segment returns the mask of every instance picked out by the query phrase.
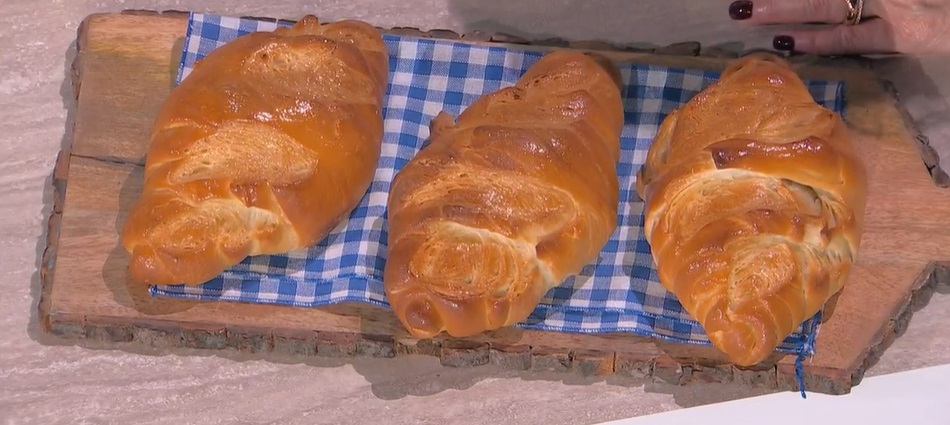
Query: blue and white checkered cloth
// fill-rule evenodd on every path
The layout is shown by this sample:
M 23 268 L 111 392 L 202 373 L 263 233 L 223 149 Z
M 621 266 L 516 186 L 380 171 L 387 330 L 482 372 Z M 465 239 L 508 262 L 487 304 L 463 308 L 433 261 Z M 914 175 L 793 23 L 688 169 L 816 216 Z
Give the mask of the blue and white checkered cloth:
M 313 307 L 343 302 L 358 302 L 388 307 L 381 278 L 387 251 L 386 200 L 393 175 L 413 157 L 428 136 L 428 122 L 443 109 L 455 116 L 480 96 L 513 84 L 542 54 L 498 46 L 473 46 L 463 42 L 385 35 L 391 59 L 389 88 L 384 110 L 385 134 L 378 170 L 369 192 L 347 220 L 317 246 L 285 255 L 251 257 L 200 287 L 162 286 L 150 289 L 155 296 Z M 648 148 L 664 116 L 687 101 L 719 76 L 717 72 L 662 67 L 619 62 L 626 84 L 623 90 L 626 107 L 619 172 L 621 193 L 618 227 L 597 260 L 581 273 L 548 292 L 530 318 L 518 326 L 525 328 L 580 333 L 628 332 L 683 343 L 706 345 L 710 344 L 700 325 L 687 314 L 675 297 L 659 283 L 649 247 L 642 233 L 643 206 L 634 190 L 635 174 L 643 162 Z M 289 24 L 192 13 L 187 30 L 178 81 L 187 76 L 197 59 L 239 36 L 253 31 L 270 30 Z M 811 355 L 820 312 L 783 343 L 778 351 Z M 806 81 L 816 101 L 838 112 L 843 112 L 842 82 Z

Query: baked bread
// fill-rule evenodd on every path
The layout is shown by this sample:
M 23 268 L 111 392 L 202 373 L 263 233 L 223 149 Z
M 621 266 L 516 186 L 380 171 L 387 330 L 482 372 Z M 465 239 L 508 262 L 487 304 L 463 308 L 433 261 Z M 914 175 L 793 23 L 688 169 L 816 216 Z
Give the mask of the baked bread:
M 351 212 L 365 194 L 373 178 L 380 154 L 383 131 L 382 105 L 388 79 L 388 53 L 380 32 L 366 22 L 344 21 L 322 26 L 314 16 L 306 16 L 292 27 L 242 36 L 215 50 L 195 65 L 193 72 L 173 89 L 154 122 L 146 158 L 143 189 L 122 230 L 122 244 L 131 255 L 130 270 L 131 277 L 150 284 L 202 284 L 251 255 L 283 253 L 318 243 Z
M 637 190 L 645 203 L 644 233 L 650 245 L 662 284 L 678 297 L 685 310 L 701 324 L 713 345 L 738 365 L 745 366 L 763 362 L 787 336 L 820 310 L 826 301 L 843 287 L 859 248 L 867 192 L 866 171 L 845 125 L 837 114 L 816 104 L 803 82 L 785 60 L 770 54 L 754 54 L 733 62 L 713 84 L 664 119 L 637 179 Z
M 623 116 L 619 68 L 605 59 L 574 52 L 548 53 L 530 68 L 515 85 L 481 97 L 458 116 L 457 123 L 443 111 L 430 124 L 430 142 L 394 178 L 388 198 L 388 255 L 383 278 L 391 309 L 413 337 L 428 338 L 443 332 L 459 337 L 508 326 L 525 320 L 546 292 L 595 259 L 616 227 L 619 191 L 617 172 Z

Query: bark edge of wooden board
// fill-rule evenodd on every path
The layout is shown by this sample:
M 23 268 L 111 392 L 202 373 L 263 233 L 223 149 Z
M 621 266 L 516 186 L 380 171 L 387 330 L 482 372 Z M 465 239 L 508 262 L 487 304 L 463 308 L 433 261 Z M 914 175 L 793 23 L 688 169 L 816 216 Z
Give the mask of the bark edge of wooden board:
M 559 376 L 642 379 L 679 385 L 695 382 L 723 382 L 785 390 L 797 389 L 792 356 L 778 356 L 755 368 L 737 368 L 709 347 L 677 345 L 631 335 L 583 335 L 509 329 L 466 339 L 411 340 L 387 310 L 364 305 L 339 305 L 312 309 L 227 303 L 201 303 L 178 300 L 152 299 L 130 288 L 122 295 L 105 282 L 119 271 L 103 264 L 114 260 L 118 236 L 115 227 L 141 176 L 141 157 L 152 114 L 170 87 L 172 75 L 168 70 L 181 47 L 187 12 L 128 11 L 90 15 L 80 25 L 71 77 L 78 104 L 70 112 L 73 142 L 60 153 L 53 174 L 53 203 L 40 273 L 41 289 L 37 305 L 44 342 L 53 343 L 63 340 L 85 346 L 133 350 L 204 349 L 223 355 L 238 352 L 262 358 L 323 356 L 328 357 L 397 357 L 409 354 L 437 356 L 443 365 L 455 367 L 484 366 L 507 370 L 560 372 Z M 930 234 L 934 240 L 909 238 L 902 243 L 919 243 L 921 253 L 884 259 L 878 253 L 901 246 L 885 246 L 872 235 L 866 280 L 880 274 L 894 279 L 858 282 L 848 288 L 880 284 L 889 299 L 872 325 L 862 326 L 857 322 L 867 317 L 866 312 L 851 310 L 862 295 L 846 289 L 838 303 L 845 311 L 835 311 L 819 336 L 819 353 L 804 365 L 806 390 L 832 394 L 848 393 L 885 349 L 905 330 L 909 318 L 950 275 L 947 262 L 936 262 L 935 247 L 950 240 L 950 232 L 919 225 L 914 234 Z M 791 58 L 804 76 L 844 77 L 864 85 L 848 93 L 873 100 L 869 107 L 848 114 L 849 124 L 860 133 L 897 138 L 881 155 L 899 157 L 906 173 L 895 180 L 912 188 L 909 201 L 931 200 L 931 210 L 920 206 L 912 211 L 925 213 L 950 204 L 950 196 L 933 184 L 934 155 L 929 154 L 892 95 L 861 59 Z M 704 48 L 698 42 L 653 48 L 618 46 L 597 41 L 527 40 L 514 36 L 474 32 L 460 35 L 450 31 L 395 28 L 386 32 L 424 37 L 447 38 L 477 44 L 503 44 L 536 49 L 567 48 L 602 51 L 614 57 L 662 65 L 720 69 L 738 54 Z M 119 51 L 102 47 L 129 28 L 161 35 L 137 39 L 144 51 Z M 900 231 L 902 223 L 882 222 L 900 211 L 887 206 L 877 208 L 876 234 Z M 96 128 L 109 115 L 120 112 L 139 121 L 122 128 Z M 898 166 L 874 156 L 872 166 L 887 171 Z M 863 337 L 862 347 L 850 347 L 849 328 Z M 148 78 L 127 75 L 121 81 L 109 79 L 136 69 Z M 96 94 L 111 84 L 118 93 L 110 97 Z M 126 151 L 116 148 L 116 138 L 123 138 Z M 844 342 L 835 346 L 834 339 L 840 335 Z M 136 92 L 128 84 L 142 84 Z

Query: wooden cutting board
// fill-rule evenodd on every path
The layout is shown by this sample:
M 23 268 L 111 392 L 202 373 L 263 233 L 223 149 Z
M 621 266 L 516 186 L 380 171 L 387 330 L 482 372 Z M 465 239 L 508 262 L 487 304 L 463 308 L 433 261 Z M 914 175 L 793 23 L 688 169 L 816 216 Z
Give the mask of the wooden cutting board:
M 61 153 L 54 172 L 55 199 L 42 266 L 41 323 L 47 332 L 80 344 L 138 343 L 165 348 L 183 347 L 308 356 L 395 356 L 409 354 L 437 355 L 445 366 L 495 365 L 512 369 L 645 377 L 676 384 L 703 381 L 735 382 L 788 389 L 796 388 L 793 356 L 778 356 L 755 368 L 736 368 L 711 348 L 672 344 L 627 334 L 587 335 L 508 329 L 465 339 L 411 340 L 388 310 L 364 305 L 337 305 L 320 309 L 151 298 L 146 289 L 127 278 L 128 256 L 118 243 L 118 231 L 140 189 L 147 138 L 153 119 L 173 84 L 188 17 L 182 13 L 129 12 L 89 16 L 79 29 L 72 81 L 77 99 L 71 145 Z M 950 192 L 938 188 L 928 172 L 939 173 L 932 150 L 919 143 L 888 89 L 858 60 L 795 59 L 804 78 L 844 79 L 847 83 L 847 122 L 860 141 L 870 175 L 867 221 L 859 260 L 842 294 L 832 303 L 817 340 L 817 354 L 804 364 L 806 390 L 837 394 L 846 393 L 906 325 L 915 300 L 926 300 L 938 279 L 946 276 L 946 264 L 935 260 L 950 260 Z M 687 42 L 649 52 L 627 50 L 595 42 L 566 43 L 555 39 L 532 45 L 513 37 L 477 33 L 461 36 L 462 41 L 474 43 L 513 43 L 541 50 L 557 47 L 601 50 L 618 59 L 668 66 L 723 69 L 730 54 Z M 401 27 L 388 32 L 457 39 L 459 35 L 446 31 L 421 32 Z

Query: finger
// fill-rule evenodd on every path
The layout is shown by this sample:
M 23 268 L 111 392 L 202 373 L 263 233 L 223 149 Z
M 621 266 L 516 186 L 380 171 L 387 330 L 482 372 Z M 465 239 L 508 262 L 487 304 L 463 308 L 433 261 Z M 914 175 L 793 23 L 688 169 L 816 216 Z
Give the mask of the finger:
M 733 19 L 745 20 L 754 25 L 771 24 L 826 23 L 841 23 L 846 19 L 849 9 L 848 0 L 742 0 L 733 2 L 730 6 L 730 15 Z
M 785 35 L 777 36 L 773 41 L 773 46 L 778 50 L 783 50 L 822 55 L 871 54 L 892 53 L 896 51 L 893 32 L 883 19 L 872 19 L 857 25 L 838 25 L 827 29 L 808 31 L 790 31 Z

